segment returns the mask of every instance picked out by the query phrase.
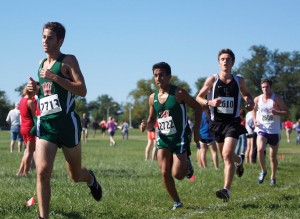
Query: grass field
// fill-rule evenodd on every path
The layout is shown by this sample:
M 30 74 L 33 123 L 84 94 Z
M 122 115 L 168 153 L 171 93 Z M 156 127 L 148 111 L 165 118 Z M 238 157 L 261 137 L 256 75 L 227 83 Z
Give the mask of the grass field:
M 52 176 L 51 218 L 85 219 L 112 218 L 118 219 L 123 218 L 151 218 L 155 219 L 176 218 L 278 218 L 300 218 L 300 145 L 294 144 L 295 133 L 291 134 L 293 142 L 287 145 L 284 132 L 282 138 L 279 154 L 283 154 L 285 158 L 279 158 L 279 165 L 277 179 L 277 185 L 272 187 L 268 184 L 270 175 L 267 175 L 265 183 L 261 185 L 256 184 L 259 171 L 258 164 L 250 165 L 246 163 L 244 176 L 240 178 L 235 177 L 232 185 L 230 202 L 224 203 L 215 197 L 215 191 L 223 187 L 223 163 L 220 164 L 220 170 L 214 170 L 209 153 L 208 158 L 209 169 L 199 169 L 196 165 L 196 148 L 194 143 L 192 147 L 192 161 L 194 165 L 196 179 L 194 183 L 187 180 L 176 181 L 176 185 L 182 201 L 185 207 L 174 212 L 170 210 L 172 203 L 163 186 L 157 164 L 151 161 L 144 161 L 144 150 L 146 143 L 146 134 L 135 130 L 130 130 L 129 141 L 121 140 L 120 131 L 116 133 L 116 146 L 110 147 L 108 137 L 100 137 L 98 133 L 94 139 L 91 133 L 89 142 L 83 145 L 83 164 L 94 171 L 104 190 L 104 195 L 101 202 L 95 202 L 89 193 L 89 189 L 84 183 L 76 184 L 71 181 L 67 173 L 61 149 L 58 151 Z M 35 195 L 35 170 L 26 177 L 18 177 L 14 174 L 18 168 L 22 155 L 17 153 L 16 148 L 12 155 L 9 151 L 9 131 L 0 131 L 0 219 L 16 218 L 29 219 L 36 218 L 38 214 L 37 204 L 26 208 L 25 202 Z

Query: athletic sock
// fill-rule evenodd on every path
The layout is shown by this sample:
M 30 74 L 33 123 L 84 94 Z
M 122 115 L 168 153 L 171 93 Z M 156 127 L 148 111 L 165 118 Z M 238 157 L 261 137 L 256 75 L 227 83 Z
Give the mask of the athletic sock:
M 230 189 L 224 188 L 227 192 L 227 193 L 230 197 Z
M 92 177 L 92 183 L 91 184 L 87 183 L 89 185 L 87 186 L 91 186 L 90 187 L 94 185 L 95 180 L 93 176 L 89 173 Z

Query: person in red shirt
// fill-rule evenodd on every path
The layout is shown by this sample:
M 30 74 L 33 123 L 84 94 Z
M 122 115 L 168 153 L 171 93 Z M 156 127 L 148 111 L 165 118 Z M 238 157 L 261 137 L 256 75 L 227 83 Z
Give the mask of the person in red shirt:
M 292 131 L 293 127 L 293 122 L 289 121 L 291 120 L 289 118 L 288 120 L 284 122 L 284 126 L 286 133 L 287 138 L 287 142 L 290 143 L 290 135 Z
M 157 158 L 157 150 L 158 150 L 156 145 L 157 131 L 158 126 L 158 122 L 156 121 L 155 125 L 147 130 L 147 135 L 148 141 L 145 150 L 145 160 L 149 160 L 149 156 L 151 148 L 152 148 L 152 160 L 156 160 Z
M 37 104 L 35 98 L 35 93 L 33 92 L 28 91 L 26 87 L 25 87 L 21 101 L 20 99 L 19 107 L 21 119 L 21 131 L 20 131 L 24 141 L 26 148 L 21 162 L 20 167 L 17 173 L 17 175 L 23 175 L 23 176 L 27 175 L 30 168 L 30 165 L 33 158 L 33 154 L 35 149 L 35 136 L 30 133 L 30 131 L 34 124 L 33 119 L 35 117 L 36 113 L 36 106 Z

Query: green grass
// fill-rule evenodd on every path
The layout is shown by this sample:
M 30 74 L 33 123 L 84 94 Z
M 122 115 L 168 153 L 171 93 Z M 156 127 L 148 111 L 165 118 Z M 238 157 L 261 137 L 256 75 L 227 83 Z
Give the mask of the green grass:
M 109 147 L 109 141 L 107 136 L 93 138 L 90 133 L 90 140 L 87 144 L 83 144 L 83 164 L 88 168 L 92 169 L 103 187 L 104 195 L 101 202 L 95 202 L 89 193 L 88 187 L 84 183 L 74 184 L 68 176 L 62 151 L 58 151 L 52 176 L 51 218 L 76 218 L 80 219 L 91 218 L 95 219 L 100 218 L 183 218 L 299 218 L 300 210 L 300 179 L 299 175 L 300 163 L 300 146 L 294 143 L 294 132 L 292 136 L 293 142 L 287 145 L 284 132 L 283 134 L 279 154 L 284 154 L 284 158 L 279 160 L 279 165 L 277 179 L 277 185 L 272 188 L 269 184 L 269 173 L 267 177 L 265 183 L 257 186 L 257 179 L 259 171 L 258 164 L 251 165 L 245 164 L 245 174 L 241 179 L 235 176 L 232 187 L 230 202 L 224 203 L 215 197 L 215 191 L 223 187 L 223 165 L 221 161 L 219 172 L 214 170 L 210 154 L 207 155 L 209 168 L 200 170 L 196 165 L 196 149 L 194 143 L 192 147 L 192 160 L 195 170 L 196 181 L 193 183 L 187 180 L 176 181 L 177 190 L 185 207 L 174 212 L 170 210 L 172 203 L 163 186 L 159 170 L 156 162 L 144 162 L 144 150 L 146 143 L 146 133 L 141 133 L 137 130 L 130 130 L 130 139 L 126 141 L 121 139 L 119 131 L 116 135 L 117 146 Z M 25 202 L 35 195 L 35 174 L 34 170 L 28 177 L 17 177 L 15 174 L 22 156 L 15 151 L 12 155 L 9 151 L 9 132 L 0 130 L 0 218 L 36 218 L 38 214 L 37 204 L 30 207 L 25 207 Z

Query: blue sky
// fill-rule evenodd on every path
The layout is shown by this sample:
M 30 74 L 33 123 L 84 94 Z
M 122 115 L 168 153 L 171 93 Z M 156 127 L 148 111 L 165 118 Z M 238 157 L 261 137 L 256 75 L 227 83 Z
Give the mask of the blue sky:
M 84 1 L 56 0 L 45 2 L 35 0 L 27 1 L 10 0 L 1 3 L 0 23 L 1 27 L 1 48 L 0 52 L 1 68 L 0 90 L 4 90 L 11 103 L 20 100 L 14 89 L 27 81 L 30 76 L 37 78 L 38 62 L 45 57 L 42 47 L 41 38 L 43 24 L 49 21 L 58 21 L 65 25 L 67 32 L 62 52 L 76 55 L 88 87 L 87 101 L 91 101 L 103 94 L 107 94 L 120 104 L 129 101 L 128 96 L 129 92 L 136 88 L 136 82 L 141 79 L 149 79 L 152 75 L 151 69 L 153 64 L 160 61 L 168 62 L 171 66 L 173 74 L 190 85 L 194 93 L 196 92 L 195 83 L 199 77 L 206 77 L 218 71 L 217 54 L 221 48 L 231 48 L 236 56 L 236 65 L 251 56 L 249 49 L 252 45 L 263 45 L 272 50 L 277 49 L 282 52 L 300 50 L 300 17 L 299 13 L 300 1 L 294 0 L 253 0 L 249 1 L 235 0 L 188 0 L 184 1 L 174 0 L 88 0 Z

